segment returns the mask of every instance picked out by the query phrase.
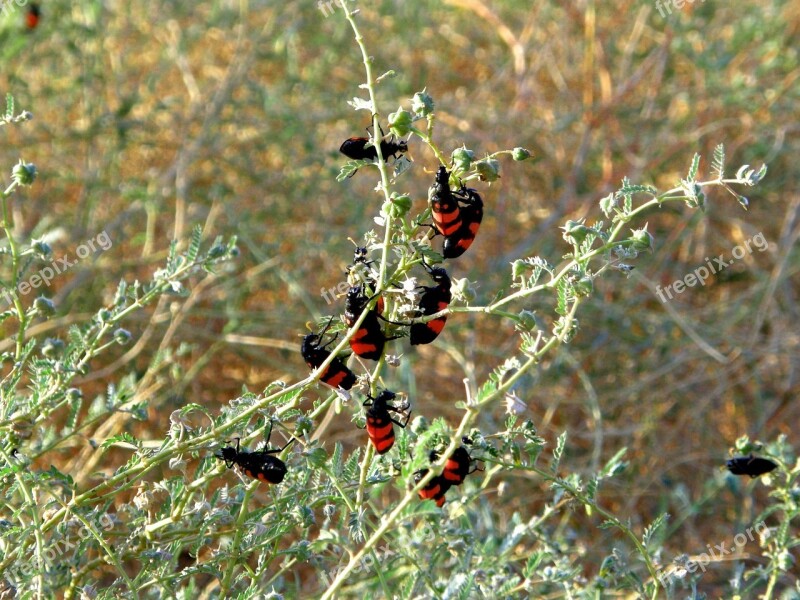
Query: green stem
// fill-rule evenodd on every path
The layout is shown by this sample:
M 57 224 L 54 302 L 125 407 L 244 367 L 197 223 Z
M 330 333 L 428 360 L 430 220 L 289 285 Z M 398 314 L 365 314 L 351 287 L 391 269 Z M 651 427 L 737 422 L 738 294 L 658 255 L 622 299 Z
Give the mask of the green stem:
M 92 524 L 79 513 L 75 512 L 73 516 L 82 523 L 95 539 L 99 545 L 105 552 L 109 560 L 114 566 L 132 594 L 136 596 L 136 586 L 130 578 L 121 563 L 117 554 L 108 545 L 104 539 Z M 66 508 L 66 506 L 57 493 L 51 493 L 52 497 L 63 507 Z
M 538 351 L 527 360 L 517 372 L 492 392 L 477 405 L 467 407 L 465 414 L 457 430 L 451 437 L 449 446 L 444 450 L 438 463 L 430 467 L 427 474 L 403 497 L 395 508 L 384 518 L 379 526 L 356 554 L 351 557 L 345 568 L 338 572 L 336 578 L 321 597 L 321 600 L 328 600 L 334 597 L 336 593 L 366 553 L 371 551 L 384 535 L 399 520 L 405 509 L 416 497 L 420 489 L 441 472 L 447 459 L 461 442 L 461 438 L 468 430 L 479 414 L 478 408 L 497 398 L 513 386 L 519 377 L 526 371 L 540 360 L 542 356 L 558 343 L 564 341 L 563 336 L 554 336 Z M 569 331 L 579 303 L 575 301 L 565 319 L 564 331 Z
M 14 476 L 25 499 L 27 505 L 30 509 L 32 523 L 36 545 L 36 550 L 35 552 L 37 561 L 36 576 L 38 583 L 36 586 L 37 592 L 37 598 L 42 598 L 46 560 L 43 553 L 45 546 L 42 527 L 37 509 L 37 504 L 34 498 L 34 492 L 29 486 L 25 476 L 15 469 Z M 5 464 L 11 464 L 11 459 L 0 445 L 0 454 Z M 14 556 L 15 552 L 11 552 L 4 563 L 10 563 Z M 21 555 L 22 543 L 17 548 L 17 555 Z M 5 569 L 0 568 L 0 573 Z
M 344 12 L 345 17 L 349 23 L 354 33 L 355 40 L 361 52 L 366 75 L 366 88 L 368 92 L 373 113 L 373 139 L 378 160 L 377 164 L 381 178 L 381 188 L 383 192 L 385 201 L 390 201 L 389 180 L 386 163 L 381 150 L 380 140 L 377 136 L 380 130 L 379 113 L 377 107 L 374 78 L 372 72 L 372 58 L 368 53 L 362 36 L 352 14 L 347 6 L 346 2 L 340 0 L 340 4 Z M 377 294 L 383 290 L 386 282 L 385 278 L 388 261 L 388 250 L 391 239 L 391 227 L 392 219 L 387 215 L 386 219 L 379 278 Z
M 2 227 L 8 242 L 12 261 L 11 296 L 19 322 L 19 328 L 16 335 L 15 360 L 19 361 L 22 354 L 27 326 L 29 322 L 29 318 L 22 304 L 18 290 L 20 274 L 20 252 L 19 247 L 13 235 L 13 220 L 10 214 L 8 206 L 9 198 L 18 185 L 14 182 L 2 194 Z M 22 368 L 22 365 L 16 365 L 15 369 Z
M 239 549 L 240 544 L 245 531 L 245 524 L 248 514 L 247 505 L 250 497 L 259 484 L 259 481 L 254 481 L 248 486 L 246 486 L 236 523 L 234 538 L 230 546 L 229 561 L 223 580 L 220 584 L 220 597 L 227 597 L 231 584 L 235 569 L 238 563 Z
M 450 163 L 432 139 L 432 130 L 434 119 L 434 115 L 429 115 L 427 120 L 428 126 L 427 132 L 423 132 L 413 127 L 412 128 L 413 133 L 419 137 L 431 148 L 441 165 L 446 166 Z

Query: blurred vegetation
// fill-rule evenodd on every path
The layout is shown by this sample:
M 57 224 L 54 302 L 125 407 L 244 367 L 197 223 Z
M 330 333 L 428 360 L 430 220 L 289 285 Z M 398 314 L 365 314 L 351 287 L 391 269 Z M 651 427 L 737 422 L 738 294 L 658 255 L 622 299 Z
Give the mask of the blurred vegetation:
M 604 484 L 600 503 L 639 531 L 665 511 L 673 516 L 659 533 L 664 565 L 680 553 L 697 554 L 747 528 L 768 502 L 766 486 L 732 478 L 721 469 L 730 448 L 742 434 L 767 442 L 783 434 L 798 448 L 800 345 L 798 291 L 800 212 L 797 105 L 800 101 L 800 9 L 795 1 L 696 2 L 662 17 L 653 2 L 576 3 L 461 0 L 352 2 L 377 72 L 396 71 L 379 89 L 383 117 L 424 87 L 437 99 L 437 139 L 485 153 L 517 146 L 529 147 L 536 159 L 508 169 L 483 193 L 487 211 L 477 242 L 459 262 L 457 276 L 471 279 L 481 305 L 511 285 L 509 262 L 538 254 L 556 263 L 568 249 L 558 228 L 569 219 L 599 219 L 598 200 L 618 188 L 623 177 L 667 189 L 677 183 L 695 151 L 708 158 L 723 141 L 731 164 L 769 165 L 769 177 L 752 193 L 747 213 L 721 189 L 712 190 L 704 214 L 673 203 L 646 217 L 658 251 L 637 261 L 634 276 L 601 279 L 582 307 L 581 332 L 516 387 L 539 433 L 551 448 L 563 430 L 571 435 L 560 467 L 571 474 L 598 470 L 621 448 L 628 447 L 626 471 Z M 44 290 L 57 306 L 55 317 L 32 324 L 28 335 L 42 337 L 92 318 L 97 309 L 112 302 L 120 279 L 147 281 L 165 262 L 173 238 L 186 251 L 193 226 L 200 225 L 204 239 L 238 236 L 239 258 L 197 278 L 185 298 L 165 295 L 124 322 L 133 343 L 111 348 L 74 382 L 88 399 L 105 393 L 110 383 L 128 380 L 131 397 L 146 403 L 144 420 L 128 415 L 98 424 L 33 461 L 33 469 L 56 467 L 83 486 L 110 475 L 130 458 L 130 450 L 97 448 L 103 440 L 125 432 L 155 448 L 164 439 L 172 412 L 194 402 L 215 415 L 245 388 L 258 394 L 277 378 L 292 384 L 309 373 L 297 349 L 307 322 L 342 310 L 324 301 L 319 291 L 339 284 L 357 243 L 380 208 L 373 170 L 337 184 L 341 141 L 363 132 L 369 121 L 346 105 L 364 75 L 352 33 L 337 7 L 325 14 L 317 2 L 114 2 L 44 2 L 39 27 L 25 31 L 24 8 L 0 16 L 0 87 L 35 117 L 23 126 L 4 128 L 0 164 L 6 170 L 21 157 L 36 164 L 40 177 L 13 205 L 14 234 L 22 239 L 45 238 L 59 257 L 106 230 L 114 247 L 78 264 Z M 478 383 L 518 345 L 501 320 L 454 314 L 436 346 L 408 352 L 395 377 L 418 413 L 458 421 L 465 377 Z M 551 500 L 549 485 L 529 473 L 509 471 L 475 500 L 481 527 L 511 528 L 515 512 L 527 520 Z M 596 517 L 562 507 L 548 534 L 574 546 L 584 577 L 595 577 L 620 533 L 598 529 Z M 770 244 L 665 305 L 654 292 L 760 233 Z M 364 433 L 331 408 L 313 433 L 330 452 L 341 441 L 347 454 L 364 443 Z M 419 203 L 437 165 L 431 152 L 412 142 L 413 168 L 402 183 Z M 324 592 L 302 568 L 286 567 L 274 588 L 292 598 Z M 713 597 L 726 590 L 737 561 L 712 563 L 697 588 Z M 503 430 L 505 406 L 481 413 L 480 430 Z M 34 440 L 54 436 L 68 415 L 57 413 L 35 432 Z M 0 352 L 13 348 L 13 322 L 7 320 Z M 797 575 L 786 574 L 777 591 L 797 587 Z M 281 491 L 253 492 L 267 506 Z M 545 308 L 553 300 L 543 297 L 524 309 Z M 150 482 L 175 472 L 148 473 Z

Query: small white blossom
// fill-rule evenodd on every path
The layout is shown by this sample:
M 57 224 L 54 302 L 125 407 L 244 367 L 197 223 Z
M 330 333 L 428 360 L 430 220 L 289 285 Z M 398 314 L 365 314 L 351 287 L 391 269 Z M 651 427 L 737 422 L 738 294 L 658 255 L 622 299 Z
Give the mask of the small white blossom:
M 519 415 L 526 411 L 528 407 L 522 399 L 517 395 L 515 391 L 505 393 L 505 397 L 506 413 L 509 414 Z
M 387 354 L 385 358 L 387 365 L 391 367 L 399 367 L 402 355 Z
M 407 277 L 401 284 L 401 288 L 404 293 L 411 293 L 417 290 L 418 285 L 416 277 Z

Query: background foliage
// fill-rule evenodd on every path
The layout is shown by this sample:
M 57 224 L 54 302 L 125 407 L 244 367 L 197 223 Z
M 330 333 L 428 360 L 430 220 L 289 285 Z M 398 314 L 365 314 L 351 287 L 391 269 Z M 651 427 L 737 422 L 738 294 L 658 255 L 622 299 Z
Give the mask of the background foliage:
M 187 597 L 266 594 L 271 588 L 289 597 L 318 595 L 404 489 L 390 482 L 391 460 L 376 466 L 374 487 L 361 510 L 343 510 L 341 486 L 355 479 L 366 436 L 322 386 L 283 400 L 286 435 L 302 412 L 311 416 L 305 450 L 286 459 L 293 471 L 282 486 L 244 485 L 210 456 L 218 443 L 241 434 L 252 447 L 260 442 L 267 410 L 240 417 L 273 381 L 297 382 L 309 373 L 297 349 L 307 321 L 342 311 L 319 294 L 342 280 L 353 249 L 380 208 L 373 171 L 338 184 L 339 144 L 369 123 L 346 105 L 364 78 L 356 44 L 339 7 L 324 12 L 313 2 L 53 2 L 44 3 L 41 25 L 26 33 L 22 10 L 0 17 L 0 84 L 34 120 L 2 129 L 0 163 L 7 174 L 20 157 L 37 165 L 40 177 L 11 201 L 14 237 L 27 243 L 44 237 L 58 257 L 105 230 L 114 247 L 77 264 L 43 291 L 57 309 L 47 321 L 34 314 L 25 334 L 40 354 L 47 338 L 60 338 L 77 363 L 88 341 L 66 333 L 74 324 L 90 335 L 104 331 L 103 316 L 132 334 L 130 343 L 85 356 L 86 369 L 59 380 L 63 390 L 44 403 L 30 369 L 3 392 L 27 400 L 3 414 L 2 567 L 32 560 L 45 522 L 66 541 L 93 530 L 80 552 L 64 550 L 37 584 L 44 596 L 92 587 L 101 594 L 183 594 Z M 624 447 L 627 467 L 603 483 L 598 503 L 640 535 L 664 511 L 672 516 L 653 536 L 651 553 L 664 566 L 679 554 L 697 555 L 753 525 L 771 501 L 796 514 L 797 484 L 787 477 L 780 497 L 769 498 L 768 486 L 734 478 L 719 469 L 741 435 L 769 442 L 787 435 L 787 445 L 769 450 L 788 459 L 796 446 L 798 352 L 798 124 L 800 11 L 793 2 L 694 3 L 663 17 L 650 2 L 578 3 L 450 0 L 443 2 L 351 2 L 379 74 L 393 68 L 398 76 L 382 81 L 378 101 L 384 116 L 424 87 L 437 99 L 437 139 L 449 149 L 464 144 L 482 154 L 522 145 L 537 158 L 502 170 L 502 180 L 482 190 L 488 210 L 477 242 L 458 263 L 458 276 L 471 280 L 480 306 L 511 285 L 509 262 L 538 254 L 557 264 L 569 249 L 558 228 L 569 219 L 599 219 L 598 200 L 617 189 L 623 177 L 667 189 L 677 184 L 697 151 L 707 174 L 715 146 L 724 141 L 731 166 L 769 164 L 770 175 L 751 193 L 748 213 L 721 189 L 711 190 L 705 213 L 674 203 L 645 215 L 657 251 L 637 259 L 635 275 L 602 278 L 581 305 L 580 332 L 521 381 L 516 389 L 551 461 L 559 434 L 570 433 L 558 469 L 563 476 L 596 474 Z M 464 507 L 449 495 L 446 515 L 408 516 L 372 555 L 382 568 L 364 567 L 340 594 L 399 593 L 396 582 L 414 582 L 409 594 L 467 595 L 472 584 L 514 596 L 529 579 L 557 598 L 571 593 L 636 595 L 628 572 L 644 574 L 625 538 L 532 472 L 517 468 L 467 482 Z M 420 414 L 457 424 L 466 377 L 477 384 L 518 347 L 510 324 L 493 316 L 453 315 L 436 345 L 406 354 L 394 377 Z M 761 232 L 770 245 L 664 305 L 654 292 Z M 773 563 L 756 540 L 745 547 L 749 561 L 715 560 L 695 586 L 699 593 L 728 597 L 735 574 Z M 414 168 L 403 183 L 416 202 L 425 197 L 436 160 L 428 149 L 412 142 Z M 153 283 L 152 303 L 123 313 L 118 281 Z M 787 567 L 770 592 L 797 598 L 796 551 L 787 540 L 781 557 Z M 505 405 L 500 402 L 480 414 L 479 430 L 487 434 L 505 429 Z M 80 510 L 66 511 L 64 503 L 110 481 L 110 495 L 86 499 Z M 0 352 L 16 352 L 18 321 L 6 318 Z M 187 444 L 170 462 L 149 462 L 147 452 L 171 444 Z M 236 427 L 215 439 L 208 427 L 237 417 Z M 553 296 L 541 296 L 528 309 L 552 309 Z M 142 469 L 117 481 L 112 477 L 125 464 Z M 33 474 L 26 497 L 19 470 Z M 194 405 L 204 408 L 184 415 L 173 412 Z

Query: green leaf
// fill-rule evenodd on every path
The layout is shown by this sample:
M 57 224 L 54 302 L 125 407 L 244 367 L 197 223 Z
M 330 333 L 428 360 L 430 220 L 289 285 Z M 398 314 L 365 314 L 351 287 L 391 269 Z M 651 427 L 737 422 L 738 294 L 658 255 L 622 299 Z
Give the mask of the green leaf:
M 567 432 L 565 431 L 558 436 L 556 448 L 553 453 L 553 462 L 551 466 L 551 469 L 554 474 L 557 473 L 563 453 L 565 448 L 567 437 Z
M 126 432 L 121 433 L 111 437 L 102 442 L 101 448 L 105 449 L 110 447 L 117 443 L 125 443 L 130 444 L 137 448 L 141 448 L 140 442 L 130 434 Z
M 168 274 L 171 275 L 175 273 L 178 269 L 180 265 L 180 261 L 178 257 L 177 246 L 178 243 L 177 240 L 173 240 L 170 244 L 169 248 L 168 257 L 166 263 L 166 269 Z
M 191 241 L 187 253 L 187 260 L 191 263 L 195 262 L 198 255 L 202 239 L 202 228 L 198 225 L 193 229 Z
M 478 389 L 477 395 L 476 402 L 480 403 L 482 401 L 487 397 L 495 392 L 497 388 L 497 383 L 493 379 L 489 379 Z
M 55 467 L 51 465 L 50 469 L 43 471 L 40 475 L 45 479 L 51 480 L 55 480 L 67 484 L 70 488 L 74 484 L 74 480 L 69 474 L 65 474 L 61 472 Z
M 500 586 L 500 588 L 496 590 L 497 597 L 510 597 L 512 593 L 519 584 L 521 580 L 518 576 L 512 576 Z
M 136 420 L 141 421 L 147 421 L 148 413 L 149 403 L 145 401 L 146 402 L 137 403 L 130 407 L 125 411 L 132 415 Z
M 620 194 L 625 195 L 640 193 L 645 193 L 656 197 L 659 191 L 654 187 L 649 185 L 635 184 L 628 183 L 627 177 L 623 182 L 623 187 L 619 191 Z
M 373 108 L 372 102 L 368 99 L 364 99 L 355 97 L 347 103 L 352 106 L 356 110 L 366 110 L 372 113 L 376 112 Z
M 200 412 L 211 420 L 212 420 L 212 416 L 210 412 L 203 406 L 196 403 L 190 403 L 182 406 L 179 410 L 180 416 L 186 416 L 193 412 Z
M 76 395 L 68 400 L 69 404 L 69 413 L 67 417 L 64 429 L 65 432 L 70 432 L 75 430 L 77 423 L 79 413 L 83 403 L 83 397 L 80 395 Z
M 539 566 L 547 556 L 547 553 L 542 551 L 535 552 L 529 557 L 523 570 L 523 573 L 526 578 L 530 578 L 535 574 L 539 567 Z
M 695 153 L 687 176 L 687 181 L 692 182 L 696 181 L 696 177 L 698 172 L 700 160 L 700 155 L 697 153 Z
M 473 579 L 474 575 L 466 575 L 463 573 L 455 573 L 450 579 L 447 587 L 442 597 L 451 600 L 469 600 L 472 590 Z
M 607 462 L 598 475 L 600 479 L 602 479 L 614 476 L 623 470 L 628 464 L 621 460 L 627 451 L 627 447 L 623 447 L 610 459 Z
M 657 518 L 647 527 L 645 528 L 642 539 L 642 543 L 646 548 L 648 546 L 653 536 L 668 520 L 670 517 L 669 513 L 663 513 Z
M 404 600 L 410 600 L 415 597 L 414 590 L 421 575 L 421 572 L 414 572 L 406 576 L 402 581 L 399 597 Z
M 68 331 L 69 344 L 77 348 L 82 349 L 88 345 L 86 340 L 81 330 L 78 326 L 71 326 Z
M 359 461 L 360 463 L 361 450 L 360 448 L 356 448 L 347 459 L 343 466 L 342 473 L 342 477 L 346 480 L 357 480 L 359 475 L 360 469 Z
M 336 182 L 341 182 L 353 176 L 358 169 L 367 165 L 375 164 L 371 161 L 363 160 L 351 160 L 344 164 L 336 178 Z
M 364 525 L 366 517 L 366 509 L 359 509 L 358 511 L 350 513 L 348 519 L 348 526 L 350 539 L 357 543 L 364 541 Z
M 560 315 L 565 317 L 568 313 L 568 302 L 570 295 L 570 284 L 563 278 L 557 283 L 557 305 L 555 310 Z
M 623 177 L 622 182 L 622 187 L 616 193 L 615 191 L 615 196 L 618 198 L 622 197 L 624 201 L 623 204 L 623 214 L 628 214 L 632 209 L 632 194 L 623 192 L 623 190 L 631 187 L 632 185 L 627 177 Z
M 594 500 L 597 492 L 599 481 L 598 477 L 592 477 L 589 481 L 587 485 L 587 490 L 586 495 L 589 500 Z
M 343 448 L 341 443 L 337 442 L 334 447 L 334 452 L 331 458 L 331 468 L 332 472 L 336 475 L 341 475 L 342 470 L 343 466 L 342 462 Z
M 722 179 L 724 175 L 725 155 L 724 144 L 720 144 L 715 147 L 713 155 L 712 166 L 712 171 L 718 179 Z

